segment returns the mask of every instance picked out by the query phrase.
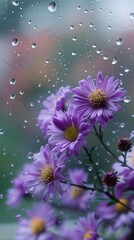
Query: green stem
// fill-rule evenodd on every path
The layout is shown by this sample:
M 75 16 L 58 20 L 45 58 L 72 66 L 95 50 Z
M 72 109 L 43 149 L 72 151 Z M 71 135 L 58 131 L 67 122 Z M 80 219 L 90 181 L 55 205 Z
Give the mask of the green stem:
M 126 164 L 126 163 L 125 161 L 125 165 L 122 163 L 122 161 L 118 159 L 118 158 L 108 147 L 104 142 L 102 136 L 101 127 L 100 125 L 99 133 L 97 130 L 95 126 L 94 127 L 95 133 L 97 137 L 101 143 L 102 145 L 107 151 L 108 152 L 110 153 L 112 157 L 122 164 L 123 164 L 124 167 L 125 166 L 127 167 L 131 170 L 133 170 L 131 167 Z
M 100 178 L 98 170 L 93 160 L 91 155 L 86 147 L 83 147 L 83 148 L 87 154 L 90 162 L 93 166 L 96 173 L 96 175 L 101 187 L 103 188 L 103 186 L 101 178 Z

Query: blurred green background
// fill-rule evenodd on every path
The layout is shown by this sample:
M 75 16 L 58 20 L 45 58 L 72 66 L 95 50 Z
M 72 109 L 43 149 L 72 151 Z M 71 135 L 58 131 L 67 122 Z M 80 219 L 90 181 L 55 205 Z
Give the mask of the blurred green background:
M 5 202 L 7 189 L 11 187 L 11 181 L 21 169 L 24 163 L 32 161 L 30 158 L 30 153 L 38 152 L 40 148 L 45 142 L 41 133 L 37 125 L 37 119 L 39 112 L 42 108 L 42 101 L 50 94 L 56 92 L 60 86 L 70 85 L 74 87 L 80 79 L 85 78 L 89 75 L 96 77 L 98 71 L 102 71 L 104 75 L 113 75 L 120 80 L 121 85 L 128 90 L 127 97 L 123 105 L 123 110 L 117 114 L 114 118 L 107 126 L 105 130 L 105 138 L 107 143 L 113 151 L 116 151 L 116 144 L 119 136 L 129 136 L 130 131 L 134 129 L 134 110 L 133 105 L 134 73 L 133 69 L 134 47 L 133 41 L 134 35 L 134 0 L 115 0 L 111 1 L 103 0 L 96 0 L 91 1 L 87 0 L 66 0 L 68 1 L 59 0 L 55 1 L 56 5 L 56 9 L 52 12 L 48 8 L 50 1 L 46 0 L 28 0 L 19 1 L 1 0 L 0 3 L 0 223 L 9 222 L 16 222 L 16 214 L 22 214 L 24 210 L 30 203 L 25 201 L 19 209 L 12 210 L 5 205 Z M 104 152 L 98 141 L 91 136 L 89 140 L 90 147 L 96 145 L 98 148 L 94 155 L 94 157 L 101 167 L 109 169 L 113 161 L 111 157 Z M 93 177 L 92 173 L 89 174 Z

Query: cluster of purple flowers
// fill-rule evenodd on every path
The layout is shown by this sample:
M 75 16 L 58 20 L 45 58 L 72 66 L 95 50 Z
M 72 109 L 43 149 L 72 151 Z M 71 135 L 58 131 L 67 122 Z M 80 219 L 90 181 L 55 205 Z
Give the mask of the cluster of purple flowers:
M 38 119 L 38 124 L 42 132 L 44 137 L 48 142 L 46 145 L 41 147 L 39 152 L 34 154 L 32 163 L 24 165 L 23 170 L 13 182 L 13 187 L 7 191 L 7 205 L 17 207 L 25 196 L 30 196 L 40 203 L 34 205 L 32 210 L 28 212 L 28 219 L 22 218 L 16 236 L 16 240 L 51 240 L 55 239 L 76 240 L 104 240 L 102 229 L 104 225 L 107 232 L 110 225 L 112 226 L 113 232 L 124 227 L 127 228 L 126 240 L 129 239 L 127 235 L 131 234 L 134 223 L 134 148 L 131 143 L 131 138 L 123 137 L 119 139 L 117 146 L 119 151 L 121 151 L 121 156 L 117 158 L 103 141 L 102 130 L 113 116 L 117 112 L 122 108 L 119 104 L 123 99 L 126 92 L 120 85 L 120 81 L 108 76 L 104 77 L 100 71 L 95 82 L 90 75 L 85 79 L 79 81 L 79 86 L 73 89 L 69 86 L 60 88 L 56 94 L 51 94 L 43 103 L 44 108 L 40 113 Z M 92 157 L 92 150 L 90 150 L 90 143 L 88 146 L 88 137 L 93 133 L 116 161 L 107 172 L 101 169 L 101 173 Z M 65 208 L 80 214 L 85 214 L 85 216 L 81 217 L 73 224 L 68 232 L 69 223 L 61 220 L 57 225 L 58 213 L 54 211 L 50 204 L 59 207 Z M 86 161 L 87 157 L 94 171 L 97 183 L 94 183 L 86 166 Z M 74 167 L 68 170 L 70 164 L 72 165 L 75 157 L 75 164 L 81 157 L 82 167 Z M 94 207 L 94 201 L 97 201 L 97 207 Z

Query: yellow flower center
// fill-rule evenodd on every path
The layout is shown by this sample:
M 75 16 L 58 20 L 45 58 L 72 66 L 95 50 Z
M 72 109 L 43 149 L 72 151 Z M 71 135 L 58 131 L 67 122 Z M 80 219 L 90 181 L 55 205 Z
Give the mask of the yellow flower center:
M 106 106 L 106 94 L 100 89 L 99 89 L 95 90 L 96 91 L 90 93 L 88 97 L 90 102 L 93 107 L 98 108 L 105 108 Z
M 65 131 L 65 138 L 69 141 L 75 141 L 77 138 L 79 131 L 78 133 L 78 129 L 74 126 L 69 126 L 71 127 L 67 127 Z
M 54 171 L 51 165 L 47 165 L 47 166 L 41 169 L 40 173 L 40 177 L 42 181 L 46 184 L 47 184 L 53 181 L 54 179 Z
M 93 231 L 89 230 L 88 232 L 84 234 L 84 240 L 87 239 L 91 239 L 92 237 Z
M 119 200 L 121 203 L 117 203 L 116 203 L 115 207 L 116 207 L 117 212 L 122 213 L 128 211 L 128 208 L 121 204 L 122 203 L 124 204 L 127 206 L 128 206 L 128 201 L 126 199 L 122 198 L 119 199 Z
M 44 221 L 40 218 L 33 218 L 32 220 L 31 218 L 30 225 L 30 226 L 32 233 L 37 235 L 45 231 L 45 225 Z
M 81 197 L 83 193 L 83 189 L 79 187 L 72 187 L 70 193 L 71 196 L 76 199 L 77 198 Z

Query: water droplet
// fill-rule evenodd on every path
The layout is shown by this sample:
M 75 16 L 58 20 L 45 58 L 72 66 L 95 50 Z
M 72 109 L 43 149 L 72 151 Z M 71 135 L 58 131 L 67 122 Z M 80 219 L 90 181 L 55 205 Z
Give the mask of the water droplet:
M 122 38 L 118 38 L 116 41 L 116 45 L 120 46 L 120 44 L 121 46 L 123 42 Z
M 130 69 L 126 67 L 124 70 L 124 72 L 128 73 L 130 70 Z
M 0 199 L 3 199 L 4 198 L 3 194 L 0 194 Z
M 10 94 L 10 99 L 12 99 L 12 100 L 16 98 L 14 97 L 16 97 L 14 93 L 12 94 Z
M 77 10 L 80 10 L 82 8 L 79 6 L 77 6 Z
M 88 10 L 86 9 L 85 8 L 84 13 L 88 13 Z
M 72 39 L 73 41 L 77 41 L 77 37 L 73 37 Z
M 93 169 L 92 165 L 91 167 L 90 165 L 88 168 L 88 172 L 89 170 L 91 172 Z
M 109 24 L 108 29 L 111 30 L 111 26 Z
M 12 42 L 12 46 L 17 46 L 18 44 L 18 39 L 17 38 L 13 38 Z
M 97 49 L 96 52 L 98 54 L 100 54 L 101 53 L 101 49 Z
M 27 155 L 28 160 L 29 159 L 32 159 L 33 157 L 33 153 L 31 152 L 30 151 Z
M 108 55 L 104 55 L 103 58 L 104 60 L 108 60 Z
M 131 97 L 129 96 L 125 96 L 124 98 L 124 102 L 127 103 L 129 103 L 131 101 Z
M 57 7 L 57 6 L 55 2 L 50 2 L 48 6 L 48 10 L 51 12 L 55 12 Z
M 16 217 L 17 221 L 18 220 L 22 217 L 20 214 L 17 214 Z
M 77 54 L 75 50 L 73 53 L 72 51 L 72 56 L 77 56 L 75 55 Z
M 28 24 L 31 24 L 33 22 L 30 20 L 29 19 Z
M 48 64 L 50 61 L 48 58 L 45 62 Z
M 122 128 L 126 127 L 125 126 L 125 123 L 121 122 L 123 123 L 120 123 L 119 127 Z
M 18 6 L 19 5 L 19 1 L 17 0 L 13 1 L 15 0 L 13 0 L 12 3 L 14 6 Z
M 22 90 L 20 90 L 20 95 L 23 95 L 24 93 L 24 91 Z
M 73 30 L 74 30 L 74 25 L 70 25 L 70 29 Z
M 93 23 L 91 23 L 88 25 L 92 28 L 93 27 Z
M 117 57 L 114 57 L 112 60 L 112 64 L 115 65 L 117 62 Z
M 37 44 L 36 46 L 36 43 L 32 43 L 32 48 L 36 48 Z
M 130 18 L 133 19 L 134 19 L 134 13 L 130 13 Z
M 5 131 L 4 130 L 3 128 L 0 128 L 0 135 L 3 135 Z
M 16 79 L 14 78 L 13 78 L 9 80 L 9 82 L 12 86 L 13 85 L 16 83 Z
M 96 48 L 96 44 L 94 44 L 93 43 L 92 48 Z
M 31 107 L 34 107 L 34 103 L 32 101 L 30 104 Z

